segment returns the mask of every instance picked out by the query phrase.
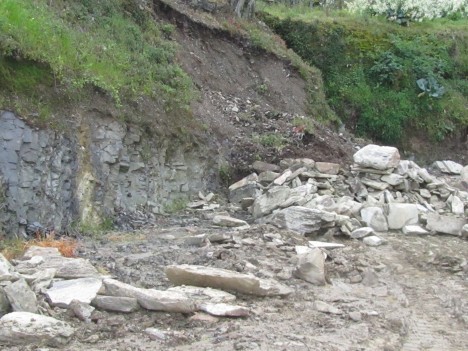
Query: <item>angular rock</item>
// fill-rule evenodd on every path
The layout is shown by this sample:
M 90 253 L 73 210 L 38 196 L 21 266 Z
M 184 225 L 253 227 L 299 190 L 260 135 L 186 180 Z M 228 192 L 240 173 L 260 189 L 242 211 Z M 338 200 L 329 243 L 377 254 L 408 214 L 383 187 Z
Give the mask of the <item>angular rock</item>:
M 280 186 L 284 184 L 288 178 L 289 177 L 291 176 L 293 172 L 289 169 L 286 169 L 280 176 L 273 181 L 274 184 Z
M 11 310 L 11 306 L 9 301 L 4 291 L 3 287 L 0 286 L 0 317 L 10 312 Z
M 56 272 L 56 270 L 52 268 L 48 268 L 50 269 L 43 269 L 30 276 L 31 280 L 29 283 L 33 291 L 37 293 L 41 293 L 46 289 L 50 287 L 55 276 Z
M 345 245 L 337 243 L 333 243 L 317 241 L 308 241 L 308 244 L 310 248 L 323 248 L 328 249 L 341 248 L 345 247 Z
M 370 227 L 363 227 L 352 231 L 350 236 L 355 239 L 360 239 L 374 234 L 374 229 Z
M 325 162 L 316 162 L 315 165 L 316 170 L 321 173 L 327 174 L 336 175 L 338 174 L 340 169 L 340 165 L 335 163 Z
M 251 311 L 247 308 L 242 306 L 232 305 L 221 303 L 213 304 L 215 303 L 206 303 L 199 306 L 200 310 L 214 316 L 233 317 L 248 317 Z
M 380 237 L 376 236 L 367 236 L 369 237 L 365 237 L 363 240 L 364 243 L 369 246 L 379 246 L 383 244 L 384 242 Z
M 461 234 L 461 235 L 463 239 L 468 239 L 468 224 L 466 224 L 462 227 Z
M 252 168 L 258 173 L 265 172 L 278 172 L 281 170 L 279 166 L 261 161 L 256 161 L 252 164 Z
M 463 166 L 457 163 L 450 160 L 446 160 L 442 161 L 438 161 L 434 162 L 434 167 L 435 167 L 441 171 L 441 172 L 449 174 L 461 174 L 462 170 L 463 170 Z
M 283 170 L 284 169 L 288 168 L 295 169 L 302 167 L 306 167 L 307 169 L 311 170 L 314 168 L 315 162 L 314 160 L 308 158 L 304 158 L 292 159 L 288 158 L 290 159 L 284 159 L 280 161 L 280 166 Z
M 4 343 L 12 345 L 25 345 L 30 344 L 45 345 L 53 347 L 58 347 L 67 344 L 74 333 L 74 329 L 68 324 L 54 318 L 28 312 L 15 312 L 4 315 L 0 320 L 0 343 Z
M 82 321 L 89 322 L 87 323 L 91 322 L 91 315 L 95 308 L 86 303 L 76 300 L 72 300 L 70 304 L 69 305 L 69 309 L 73 312 L 76 317 Z
M 464 185 L 468 190 L 468 165 L 467 165 L 461 170 L 460 175 L 460 180 L 463 186 Z
M 161 291 L 153 289 L 146 289 L 134 287 L 128 284 L 123 283 L 113 279 L 105 279 L 104 284 L 106 288 L 106 294 L 111 296 L 130 297 L 136 298 L 140 306 L 149 310 L 153 310 L 171 312 L 189 313 L 196 310 L 196 306 L 186 295 L 179 292 Z
M 425 235 L 429 234 L 429 232 L 423 228 L 417 225 L 405 225 L 402 230 L 404 234 L 409 235 Z
M 250 197 L 255 198 L 261 194 L 260 185 L 256 182 L 258 181 L 258 177 L 256 173 L 254 173 L 233 184 L 229 188 L 229 199 L 231 203 L 236 203 L 240 202 L 244 198 Z
M 464 214 L 464 204 L 460 199 L 458 196 L 453 196 L 452 199 L 451 203 L 451 207 L 452 213 L 462 215 Z
M 427 230 L 446 234 L 455 235 L 460 235 L 462 229 L 464 225 L 468 223 L 467 218 L 459 218 L 451 216 L 446 216 L 435 213 L 427 213 L 427 224 L 426 226 Z
M 25 279 L 21 279 L 4 287 L 4 291 L 11 305 L 13 311 L 18 312 L 26 312 L 37 313 L 38 309 L 37 299 L 35 294 L 30 288 Z
M 340 314 L 343 312 L 342 311 L 335 307 L 322 301 L 317 300 L 314 302 L 314 306 L 317 311 L 325 313 L 336 314 Z
M 258 175 L 258 182 L 263 185 L 267 185 L 271 183 L 280 176 L 280 174 L 275 172 L 267 171 L 263 172 Z
M 389 186 L 389 184 L 385 182 L 381 182 L 365 178 L 362 178 L 361 181 L 364 185 L 368 185 L 367 186 L 377 190 L 384 190 L 388 188 Z
M 252 207 L 252 215 L 257 218 L 264 216 L 271 213 L 275 209 L 279 208 L 288 199 L 291 192 L 290 188 L 286 186 L 278 186 L 270 189 L 264 194 L 256 198 Z
M 249 225 L 246 221 L 238 219 L 233 217 L 220 215 L 218 215 L 213 218 L 213 223 L 216 225 L 224 227 L 239 227 L 243 226 L 248 227 Z
M 314 191 L 314 188 L 312 184 L 304 184 L 306 185 L 301 185 L 294 188 L 290 190 L 289 197 L 279 206 L 283 208 L 288 207 L 294 205 L 296 205 L 302 202 L 306 201 L 306 197 Z
M 0 255 L 0 281 L 9 281 L 16 280 L 18 275 L 14 274 L 14 269 L 13 267 L 7 259 L 1 254 Z
M 97 295 L 92 302 L 92 305 L 99 309 L 116 312 L 127 313 L 137 311 L 140 307 L 136 298 L 127 297 L 111 296 L 105 296 Z
M 23 260 L 28 260 L 36 256 L 41 256 L 45 258 L 50 257 L 58 257 L 62 256 L 57 248 L 52 247 L 48 247 L 30 246 L 23 255 Z
M 393 173 L 391 174 L 382 176 L 380 179 L 384 182 L 389 184 L 390 185 L 395 186 L 400 184 L 403 182 L 404 178 L 403 176 L 398 174 Z
M 335 218 L 336 214 L 315 209 L 298 206 L 292 206 L 275 212 L 267 221 L 280 228 L 284 228 L 292 230 L 302 234 L 308 234 L 318 232 L 324 223 L 324 217 L 328 219 Z
M 298 262 L 293 272 L 294 276 L 315 285 L 326 285 L 325 270 L 325 256 L 322 250 L 318 248 L 314 248 L 302 254 L 298 255 Z
M 372 228 L 378 232 L 384 232 L 388 231 L 388 225 L 387 220 L 383 212 L 382 208 L 378 207 L 367 207 L 361 209 L 361 215 L 362 219 L 367 225 L 367 226 Z
M 207 287 L 188 286 L 184 285 L 170 288 L 166 291 L 173 291 L 182 293 L 186 295 L 193 300 L 197 302 L 203 302 L 216 304 L 219 303 L 223 303 L 232 302 L 236 300 L 236 296 L 227 292 L 220 290 Z
M 252 275 L 243 274 L 232 271 L 210 267 L 206 267 L 193 265 L 174 265 L 166 267 L 166 274 L 169 280 L 176 285 L 190 285 L 204 287 L 210 287 L 223 290 L 240 292 L 241 293 L 260 296 L 285 296 L 292 293 L 292 289 L 273 280 L 258 278 Z
M 189 321 L 193 321 L 206 323 L 210 324 L 215 323 L 219 321 L 219 318 L 217 318 L 213 316 L 206 313 L 200 312 L 198 312 L 189 318 Z
M 388 205 L 388 210 L 387 221 L 389 229 L 401 229 L 407 225 L 417 224 L 419 221 L 419 212 L 417 204 L 403 204 L 393 203 Z
M 370 144 L 357 151 L 353 156 L 354 162 L 361 167 L 367 168 L 372 168 L 380 170 L 385 170 L 390 168 L 394 168 L 398 166 L 400 159 L 400 155 L 397 148 L 386 146 L 381 146 Z
M 102 280 L 97 278 L 80 278 L 78 279 L 57 281 L 53 283 L 52 287 L 48 289 L 45 293 L 51 305 L 63 308 L 68 308 L 71 302 L 74 300 L 89 304 L 97 295 L 102 286 Z

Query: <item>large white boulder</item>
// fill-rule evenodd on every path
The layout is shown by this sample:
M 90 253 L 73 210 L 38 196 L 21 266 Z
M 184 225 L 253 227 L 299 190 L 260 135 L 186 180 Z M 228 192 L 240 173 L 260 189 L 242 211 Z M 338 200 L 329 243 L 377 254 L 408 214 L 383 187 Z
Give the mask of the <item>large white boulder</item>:
M 357 151 L 353 156 L 354 162 L 361 167 L 372 168 L 380 170 L 385 170 L 390 168 L 394 168 L 398 166 L 400 159 L 400 155 L 398 149 L 394 147 L 373 145 L 374 144 L 370 144 Z
M 401 229 L 407 225 L 417 224 L 419 220 L 419 212 L 417 204 L 409 204 L 393 203 L 388 205 L 388 211 L 387 220 L 389 229 Z

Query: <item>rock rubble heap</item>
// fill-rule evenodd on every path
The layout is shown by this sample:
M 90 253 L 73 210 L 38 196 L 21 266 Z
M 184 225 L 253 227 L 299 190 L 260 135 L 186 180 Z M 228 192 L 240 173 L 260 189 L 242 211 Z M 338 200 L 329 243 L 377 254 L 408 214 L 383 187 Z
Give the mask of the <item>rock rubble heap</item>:
M 323 162 L 315 162 L 310 159 L 284 159 L 278 165 L 256 162 L 251 166 L 255 172 L 228 187 L 230 201 L 249 211 L 257 223 L 271 223 L 281 228 L 286 228 L 306 235 L 341 234 L 357 239 L 363 239 L 369 245 L 378 245 L 385 242 L 374 233 L 400 229 L 404 234 L 418 234 L 441 233 L 455 235 L 467 235 L 468 193 L 468 166 L 464 167 L 452 161 L 438 161 L 433 164 L 434 175 L 411 160 L 401 160 L 398 148 L 373 145 L 368 145 L 354 154 L 354 164 L 347 169 L 342 169 L 338 164 Z

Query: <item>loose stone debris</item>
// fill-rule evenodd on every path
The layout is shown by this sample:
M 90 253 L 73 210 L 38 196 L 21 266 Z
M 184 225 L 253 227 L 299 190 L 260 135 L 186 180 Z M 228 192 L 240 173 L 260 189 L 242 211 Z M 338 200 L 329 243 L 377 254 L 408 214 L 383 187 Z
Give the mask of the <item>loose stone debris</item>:
M 468 174 L 462 166 L 446 161 L 437 163 L 428 171 L 411 161 L 401 160 L 397 149 L 369 144 L 354 155 L 355 164 L 348 169 L 337 164 L 304 159 L 286 159 L 275 165 L 257 161 L 252 167 L 256 172 L 228 187 L 230 202 L 225 211 L 215 211 L 219 206 L 213 193 L 207 195 L 199 194 L 199 199 L 188 204 L 189 211 L 199 211 L 209 224 L 210 230 L 200 233 L 186 225 L 184 235 L 177 236 L 177 229 L 166 235 L 173 250 L 183 252 L 186 246 L 203 253 L 197 261 L 180 255 L 181 261 L 168 261 L 161 255 L 167 283 L 176 286 L 151 288 L 141 279 L 137 286 L 129 284 L 131 276 L 116 277 L 99 273 L 98 269 L 84 258 L 65 258 L 54 248 L 30 247 L 21 259 L 10 262 L 0 255 L 0 324 L 0 345 L 32 344 L 56 347 L 69 343 L 79 328 L 76 323 L 93 325 L 101 323 L 101 314 L 108 310 L 117 317 L 154 311 L 171 316 L 176 313 L 187 322 L 208 325 L 227 318 L 245 318 L 238 323 L 261 317 L 263 313 L 277 313 L 278 305 L 259 310 L 251 300 L 246 307 L 247 295 L 252 299 L 271 299 L 275 297 L 286 303 L 297 294 L 307 295 L 303 288 L 291 287 L 291 281 L 301 282 L 301 287 L 310 286 L 314 293 L 306 298 L 312 309 L 327 317 L 344 318 L 358 328 L 364 320 L 379 317 L 379 312 L 362 309 L 348 294 L 349 284 L 359 284 L 360 294 L 381 297 L 390 295 L 402 306 L 408 306 L 408 299 L 403 292 L 388 288 L 379 282 L 379 275 L 389 269 L 384 265 L 359 262 L 353 266 L 339 252 L 348 250 L 348 245 L 334 242 L 338 237 L 369 252 L 385 250 L 389 233 L 419 240 L 427 240 L 427 235 L 439 233 L 468 239 L 468 192 L 462 188 Z M 141 333 L 151 340 L 167 343 L 188 339 L 185 333 L 153 327 L 154 322 L 142 325 Z M 434 254 L 430 263 L 460 274 L 468 270 L 466 261 Z M 232 249 L 251 248 L 254 253 L 261 244 L 269 253 L 265 256 L 237 260 Z M 346 284 L 329 280 L 327 268 L 332 260 L 337 272 L 345 277 Z M 130 251 L 125 260 L 127 266 L 143 257 L 153 257 L 150 252 L 133 255 Z M 214 257 L 223 268 L 223 261 L 237 262 L 227 269 L 203 265 Z M 464 305 L 449 301 L 459 319 L 463 320 Z M 59 321 L 60 310 L 67 310 L 74 323 Z M 395 316 L 395 325 L 404 332 L 406 324 Z M 368 340 L 369 332 L 365 326 L 362 332 L 362 340 Z M 125 319 L 116 318 L 115 325 L 121 325 Z M 280 228 L 283 235 L 267 228 Z M 96 336 L 89 336 L 87 342 L 92 343 Z M 261 231 L 253 236 L 253 231 Z

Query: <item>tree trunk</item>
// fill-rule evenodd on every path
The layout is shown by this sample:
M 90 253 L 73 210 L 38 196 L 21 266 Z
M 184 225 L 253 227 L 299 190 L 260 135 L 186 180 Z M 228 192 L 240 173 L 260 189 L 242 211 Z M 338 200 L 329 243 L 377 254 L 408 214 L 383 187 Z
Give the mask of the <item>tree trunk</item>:
M 237 17 L 242 18 L 248 19 L 253 17 L 255 9 L 255 0 L 230 0 L 231 7 Z

